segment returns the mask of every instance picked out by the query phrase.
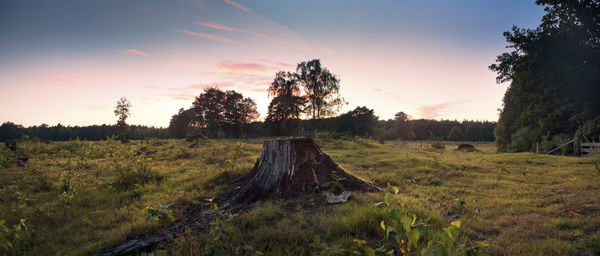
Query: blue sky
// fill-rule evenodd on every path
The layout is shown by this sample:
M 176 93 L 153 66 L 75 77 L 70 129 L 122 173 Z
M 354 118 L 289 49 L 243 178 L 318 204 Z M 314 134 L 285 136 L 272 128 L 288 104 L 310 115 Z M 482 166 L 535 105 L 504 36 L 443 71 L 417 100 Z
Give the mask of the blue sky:
M 348 111 L 359 105 L 371 108 L 383 119 L 392 118 L 395 112 L 403 111 L 415 118 L 496 120 L 502 97 L 507 85 L 495 85 L 495 74 L 486 68 L 506 49 L 502 33 L 515 25 L 528 28 L 537 27 L 544 9 L 530 1 L 271 1 L 269 0 L 207 1 L 0 1 L 0 121 L 10 121 L 27 125 L 60 123 L 74 125 L 115 123 L 112 109 L 120 96 L 128 97 L 133 103 L 131 123 L 161 126 L 167 126 L 170 118 L 179 108 L 190 106 L 194 96 L 199 95 L 206 86 L 214 86 L 235 90 L 255 99 L 263 119 L 269 102 L 266 91 L 277 70 L 293 70 L 296 63 L 316 58 L 341 79 L 341 93 L 349 103 L 342 111 Z

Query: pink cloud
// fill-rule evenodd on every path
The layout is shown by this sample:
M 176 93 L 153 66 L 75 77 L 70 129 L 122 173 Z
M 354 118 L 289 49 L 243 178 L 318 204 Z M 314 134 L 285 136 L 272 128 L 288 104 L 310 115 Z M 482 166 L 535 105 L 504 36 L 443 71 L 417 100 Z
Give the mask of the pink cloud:
M 267 71 L 274 70 L 274 68 L 272 67 L 257 63 L 245 62 L 239 62 L 228 60 L 221 62 L 217 65 L 219 68 L 234 71 Z
M 255 36 L 268 40 L 275 41 L 277 40 L 273 37 L 263 34 L 255 34 Z
M 249 12 L 251 11 L 247 8 L 238 3 L 233 1 L 234 0 L 224 0 L 226 3 L 238 8 L 244 11 L 245 12 Z
M 177 32 L 185 34 L 192 36 L 205 38 L 221 42 L 232 44 L 230 43 L 235 43 L 233 40 L 223 37 L 210 34 L 200 33 L 195 32 L 187 30 L 177 30 Z
M 230 88 L 234 86 L 235 84 L 235 82 L 231 81 L 223 81 L 219 82 L 210 83 L 198 84 L 194 84 L 187 87 L 186 88 L 194 89 L 196 90 L 200 89 L 203 90 L 207 88 L 214 87 L 224 89 Z
M 196 68 L 199 67 L 195 64 L 184 60 L 178 59 L 171 59 L 167 64 L 167 66 L 185 68 Z
M 139 50 L 133 49 L 129 49 L 122 51 L 123 54 L 130 55 L 146 56 L 150 56 L 151 55 L 147 53 Z
M 64 88 L 73 88 L 82 87 L 92 82 L 97 81 L 102 79 L 99 76 L 91 74 L 75 73 L 61 73 L 50 76 L 44 79 L 44 81 L 29 84 L 26 86 L 37 88 L 51 88 L 55 89 Z
M 427 119 L 431 119 L 438 118 L 443 116 L 458 105 L 471 101 L 469 100 L 460 100 L 462 101 L 444 102 L 439 104 L 429 105 L 421 105 L 419 108 L 422 118 Z
M 308 45 L 304 44 L 301 44 L 297 46 L 299 50 L 306 52 L 313 52 L 315 49 L 312 47 Z
M 378 88 L 373 88 L 375 89 L 371 89 L 375 92 L 383 94 L 384 96 L 399 102 L 402 103 L 407 103 L 407 101 L 400 97 L 395 95 L 395 93 L 390 91 L 385 90 Z
M 222 25 L 215 23 L 210 23 L 194 22 L 194 24 L 195 24 L 211 28 L 220 30 L 231 31 L 241 31 L 241 30 L 234 28 Z
M 268 63 L 281 67 L 285 68 L 294 69 L 296 68 L 297 64 L 286 63 L 282 62 L 274 61 L 263 59 L 259 59 L 259 61 Z
M 330 49 L 325 47 L 321 47 L 321 51 L 325 53 L 326 54 L 333 56 L 336 56 L 337 55 L 334 51 Z
M 89 105 L 89 106 L 85 108 L 85 110 L 92 111 L 103 111 L 108 109 L 108 107 L 99 105 Z
M 171 95 L 171 96 L 174 100 L 183 101 L 193 102 L 195 100 L 195 96 L 191 95 Z

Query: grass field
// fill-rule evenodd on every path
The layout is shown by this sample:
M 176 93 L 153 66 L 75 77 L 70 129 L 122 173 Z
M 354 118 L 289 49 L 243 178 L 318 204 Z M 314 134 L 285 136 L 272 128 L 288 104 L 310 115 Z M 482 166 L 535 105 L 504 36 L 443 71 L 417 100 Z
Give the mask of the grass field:
M 455 152 L 456 146 L 447 144 L 445 150 L 432 149 L 428 143 L 408 142 L 388 142 L 384 145 L 362 139 L 347 140 L 317 139 L 323 150 L 349 172 L 373 181 L 386 191 L 377 193 L 354 194 L 349 202 L 340 205 L 326 206 L 291 201 L 259 202 L 252 204 L 247 211 L 234 216 L 224 214 L 207 235 L 193 236 L 188 232 L 174 241 L 163 244 L 156 254 L 189 254 L 292 255 L 315 254 L 327 255 L 363 253 L 386 244 L 392 249 L 380 222 L 391 223 L 390 208 L 402 209 L 417 219 L 422 238 L 418 249 L 457 219 L 462 224 L 455 245 L 467 247 L 479 246 L 481 251 L 493 255 L 600 255 L 600 167 L 597 159 L 541 155 L 527 153 L 497 154 L 493 144 L 477 144 L 478 152 Z M 127 144 L 112 140 L 98 142 L 76 141 L 44 143 L 23 141 L 15 153 L 0 145 L 0 204 L 1 250 L 6 255 L 79 255 L 91 253 L 145 233 L 157 232 L 183 216 L 186 209 L 210 205 L 210 199 L 221 196 L 228 191 L 228 183 L 249 171 L 260 153 L 262 140 L 209 140 L 192 149 L 184 140 L 159 140 L 137 141 Z M 14 156 L 31 158 L 24 167 L 17 167 Z M 373 205 L 384 200 L 387 191 L 389 205 Z M 401 248 L 395 248 L 394 254 L 402 254 Z M 420 254 L 414 250 L 408 254 Z

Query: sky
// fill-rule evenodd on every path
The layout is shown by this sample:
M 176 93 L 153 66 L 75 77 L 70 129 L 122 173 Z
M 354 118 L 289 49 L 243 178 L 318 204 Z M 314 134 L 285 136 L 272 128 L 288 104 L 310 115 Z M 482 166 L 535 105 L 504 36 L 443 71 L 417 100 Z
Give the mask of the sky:
M 502 33 L 515 25 L 526 28 L 536 28 L 544 14 L 543 8 L 525 0 L 473 0 L 439 1 L 377 0 L 371 1 L 337 0 L 272 1 L 267 0 L 159 1 L 0 1 L 0 122 L 8 121 L 27 126 L 44 124 L 84 125 L 117 123 L 113 111 L 118 99 L 125 96 L 132 103 L 130 123 L 162 127 L 168 126 L 171 116 L 181 108 L 189 108 L 195 97 L 211 86 L 239 92 L 255 100 L 262 120 L 265 116 L 270 99 L 266 91 L 278 71 L 293 71 L 299 62 L 317 59 L 340 79 L 340 93 L 348 103 L 340 112 L 345 112 L 360 106 L 371 108 L 380 119 L 392 119 L 395 113 L 403 111 L 415 119 L 485 120 L 496 121 L 507 84 L 495 84 L 495 74 L 487 68 L 500 53 L 507 51 Z

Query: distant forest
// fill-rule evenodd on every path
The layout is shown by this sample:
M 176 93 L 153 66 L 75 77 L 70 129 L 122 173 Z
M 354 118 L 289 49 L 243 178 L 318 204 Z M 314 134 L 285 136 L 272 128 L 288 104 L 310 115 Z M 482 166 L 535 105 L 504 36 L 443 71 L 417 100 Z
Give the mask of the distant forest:
M 368 137 L 379 140 L 390 140 L 394 139 L 411 140 L 441 140 L 464 141 L 494 141 L 493 131 L 496 123 L 487 121 L 475 121 L 427 120 L 423 119 L 415 120 L 378 120 L 373 116 L 365 115 L 353 116 L 344 114 L 337 117 L 314 120 L 294 120 L 293 127 L 284 133 L 270 131 L 264 122 L 253 122 L 245 125 L 246 133 L 242 136 L 224 133 L 219 136 L 210 137 L 235 138 L 252 138 L 274 136 L 313 136 L 319 133 L 328 133 L 333 137 L 356 136 Z M 119 134 L 119 127 L 115 125 L 69 126 L 60 125 L 52 126 L 45 125 L 25 127 L 9 122 L 5 122 L 0 127 L 0 141 L 4 141 L 23 138 L 24 136 L 34 139 L 53 141 L 61 141 L 77 139 L 93 141 L 105 139 Z M 128 139 L 137 140 L 155 138 L 182 138 L 194 134 L 194 129 L 182 134 L 176 134 L 165 128 L 160 128 L 137 125 L 130 125 L 127 129 Z

